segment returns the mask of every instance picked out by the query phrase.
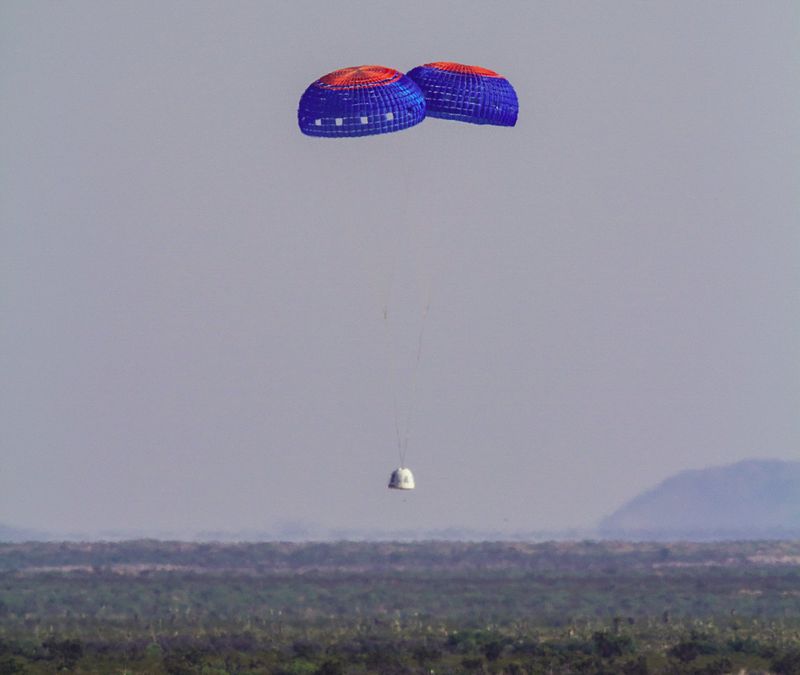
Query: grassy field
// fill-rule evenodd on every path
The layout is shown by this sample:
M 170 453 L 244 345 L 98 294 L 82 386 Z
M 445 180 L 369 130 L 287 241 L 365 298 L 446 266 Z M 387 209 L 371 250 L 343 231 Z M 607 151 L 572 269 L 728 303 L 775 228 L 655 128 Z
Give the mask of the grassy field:
M 0 544 L 0 673 L 382 673 L 702 673 L 757 672 L 800 673 L 800 542 L 744 542 L 715 544 L 527 543 L 460 543 L 204 544 L 140 541 L 109 544 Z

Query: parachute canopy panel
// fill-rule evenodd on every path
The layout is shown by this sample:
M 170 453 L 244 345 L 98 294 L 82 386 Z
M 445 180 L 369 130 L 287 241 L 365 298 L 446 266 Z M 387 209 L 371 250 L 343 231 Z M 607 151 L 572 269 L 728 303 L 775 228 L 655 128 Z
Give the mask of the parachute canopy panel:
M 491 70 L 477 66 L 472 66 L 451 62 L 433 62 L 415 68 L 408 72 L 408 77 L 418 84 L 425 97 L 428 116 L 457 120 L 477 124 L 485 124 L 503 126 L 515 126 L 517 120 L 519 107 L 517 96 L 513 87 L 506 78 Z
M 327 137 L 353 137 L 386 133 L 397 131 L 416 125 L 425 118 L 426 107 L 425 98 L 417 85 L 405 75 L 394 69 L 376 65 L 364 65 L 336 70 L 318 79 L 307 88 L 300 100 L 298 110 L 298 122 L 301 130 L 305 135 Z
M 415 484 L 413 475 L 409 468 L 399 467 L 392 472 L 388 486 L 388 487 L 392 489 L 411 490 L 415 488 Z

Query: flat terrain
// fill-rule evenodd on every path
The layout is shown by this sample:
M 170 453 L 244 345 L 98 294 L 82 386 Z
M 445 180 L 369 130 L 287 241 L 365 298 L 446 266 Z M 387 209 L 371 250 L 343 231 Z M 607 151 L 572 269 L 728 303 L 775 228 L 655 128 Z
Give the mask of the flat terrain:
M 51 673 L 59 670 L 88 673 L 571 673 L 696 673 L 759 672 L 800 673 L 800 542 L 739 542 L 714 544 L 544 543 L 311 543 L 213 544 L 137 541 L 117 543 L 55 544 L 0 544 L 0 673 Z

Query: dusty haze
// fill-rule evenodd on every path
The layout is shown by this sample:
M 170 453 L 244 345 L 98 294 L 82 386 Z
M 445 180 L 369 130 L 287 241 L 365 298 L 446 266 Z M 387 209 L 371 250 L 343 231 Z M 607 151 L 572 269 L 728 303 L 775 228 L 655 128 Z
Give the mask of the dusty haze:
M 464 526 L 500 531 L 587 526 L 674 471 L 758 457 L 799 458 L 800 410 L 800 9 L 797 3 L 340 2 L 3 2 L 0 16 L 0 522 L 52 530 L 268 529 L 302 521 L 328 527 L 434 528 Z M 401 133 L 349 142 L 306 138 L 296 129 L 296 102 L 310 81 L 337 67 L 373 62 L 405 70 L 432 60 L 451 60 L 491 67 L 510 78 L 520 96 L 520 123 L 512 130 L 431 120 Z M 403 403 L 417 330 L 418 288 L 432 287 L 408 462 L 419 484 L 413 495 L 391 494 L 384 485 L 397 459 L 381 306 L 388 259 L 396 258 L 394 323 Z

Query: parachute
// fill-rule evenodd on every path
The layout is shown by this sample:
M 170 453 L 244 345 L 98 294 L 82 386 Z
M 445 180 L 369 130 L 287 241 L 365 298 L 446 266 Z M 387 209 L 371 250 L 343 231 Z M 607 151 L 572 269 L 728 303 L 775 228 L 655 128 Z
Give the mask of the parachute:
M 517 120 L 519 107 L 516 92 L 508 80 L 494 71 L 477 66 L 471 66 L 453 62 L 433 62 L 415 68 L 408 72 L 408 78 L 415 82 L 423 92 L 426 102 L 427 116 L 456 120 L 477 124 L 485 124 L 503 126 L 515 126 Z
M 425 117 L 425 100 L 418 86 L 406 76 L 394 69 L 375 65 L 364 65 L 336 70 L 318 79 L 307 88 L 301 98 L 298 110 L 298 122 L 301 130 L 305 135 L 338 138 L 379 134 L 402 130 L 420 123 Z
M 298 125 L 303 134 L 316 137 L 347 138 L 389 133 L 409 128 L 422 122 L 427 115 L 479 124 L 515 126 L 518 114 L 518 102 L 515 90 L 506 78 L 489 69 L 450 62 L 434 62 L 415 68 L 406 75 L 395 69 L 377 65 L 364 65 L 339 69 L 322 76 L 305 89 L 298 106 Z M 422 308 L 410 385 L 410 398 L 405 426 L 400 424 L 397 385 L 393 382 L 394 414 L 400 465 L 391 473 L 388 488 L 412 491 L 415 487 L 414 475 L 405 465 L 424 329 L 430 305 L 430 287 Z M 395 260 L 393 259 L 383 309 L 383 319 L 389 336 L 389 300 Z M 375 231 L 376 222 L 371 222 L 370 229 Z M 409 178 L 406 173 L 406 193 Z

